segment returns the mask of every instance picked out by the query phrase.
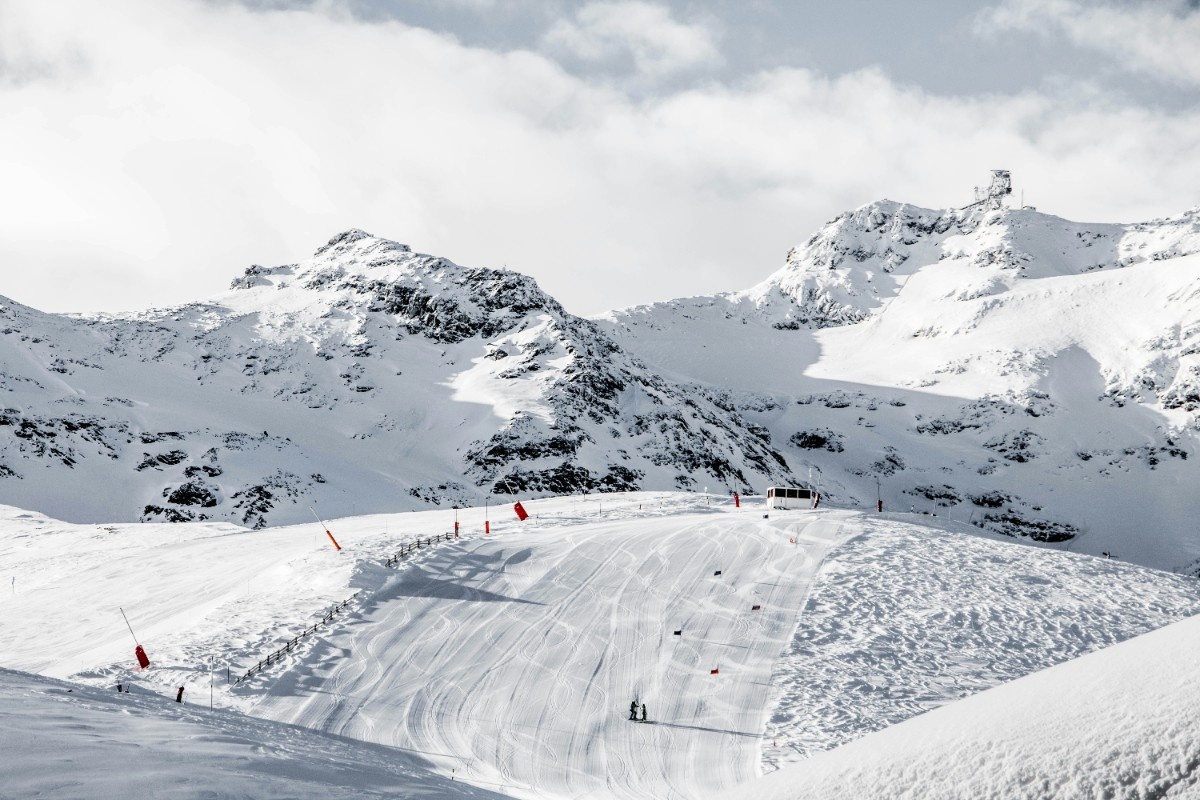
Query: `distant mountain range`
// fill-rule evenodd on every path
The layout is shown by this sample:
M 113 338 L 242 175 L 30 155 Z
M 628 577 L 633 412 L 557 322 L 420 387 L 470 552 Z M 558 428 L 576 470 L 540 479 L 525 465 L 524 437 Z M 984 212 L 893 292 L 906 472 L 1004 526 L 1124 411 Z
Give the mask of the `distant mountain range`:
M 928 210 L 882 200 L 840 216 L 788 254 L 784 267 L 747 291 L 636 307 L 587 320 L 569 314 L 530 278 L 508 271 L 464 267 L 355 230 L 341 233 L 301 264 L 248 268 L 224 296 L 175 308 L 118 315 L 55 315 L 0 301 L 0 501 L 77 522 L 224 519 L 255 527 L 356 513 L 479 504 L 488 496 L 523 496 L 641 488 L 760 492 L 770 485 L 812 481 L 831 502 L 949 515 L 992 531 L 1196 573 L 1200 542 L 1194 534 L 1200 473 L 1200 210 L 1137 225 L 1084 225 L 1027 209 Z
M 483 503 L 487 494 L 556 494 L 662 486 L 726 492 L 793 480 L 789 467 L 763 428 L 747 423 L 721 391 L 665 380 L 612 340 L 597 324 L 568 314 L 531 279 L 513 272 L 465 268 L 353 229 L 336 237 L 303 264 L 247 269 L 228 294 L 213 301 L 123 316 L 57 316 L 5 302 L 0 314 L 3 408 L 0 417 L 0 496 L 5 502 L 75 521 L 226 519 L 255 527 L 307 518 L 313 506 L 326 515 Z

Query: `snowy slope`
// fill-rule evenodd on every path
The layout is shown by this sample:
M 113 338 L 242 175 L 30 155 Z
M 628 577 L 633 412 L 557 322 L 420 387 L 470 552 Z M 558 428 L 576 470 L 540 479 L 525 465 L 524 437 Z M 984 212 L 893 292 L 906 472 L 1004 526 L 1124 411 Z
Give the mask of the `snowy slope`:
M 1200 360 L 1200 211 L 1140 225 L 1082 225 L 1030 210 L 935 211 L 881 201 L 840 217 L 790 253 L 785 267 L 745 293 L 683 300 L 611 313 L 602 322 L 613 337 L 671 380 L 698 381 L 726 394 L 727 402 L 770 433 L 771 441 L 800 477 L 812 475 L 835 500 L 870 507 L 881 496 L 886 508 L 934 512 L 1005 534 L 1049 541 L 1094 554 L 1107 553 L 1161 568 L 1196 572 L 1200 545 L 1188 532 L 1196 510 Z
M 545 493 L 654 487 L 740 489 L 789 479 L 789 468 L 758 430 L 704 389 L 665 381 L 607 338 L 593 323 L 571 316 L 526 277 L 506 271 L 466 268 L 357 231 L 347 231 L 302 264 L 249 268 L 228 294 L 205 303 L 122 316 L 62 317 L 0 302 L 0 500 L 78 521 L 219 519 L 253 527 L 308 518 L 310 505 L 329 515 L 460 505 L 522 490 Z
M 131 797 L 320 800 L 331 798 L 495 798 L 503 796 L 432 773 L 419 753 L 377 746 L 245 716 L 187 701 L 181 705 L 163 696 L 88 687 L 0 669 L 0 798 L 123 800 Z
M 110 692 L 119 681 L 160 714 L 178 686 L 186 686 L 190 725 L 236 729 L 235 716 L 198 717 L 215 666 L 214 705 L 340 737 L 304 745 L 318 762 L 350 739 L 412 753 L 395 767 L 437 796 L 445 787 L 406 769 L 413 767 L 515 797 L 702 797 L 754 781 L 759 774 L 1005 682 L 1200 612 L 1196 581 L 1114 561 L 1015 544 L 1004 537 L 963 534 L 970 528 L 917 515 L 876 515 L 845 509 L 763 514 L 761 501 L 735 509 L 728 498 L 685 493 L 632 493 L 526 501 L 532 518 L 519 524 L 508 506 L 459 510 L 463 538 L 431 546 L 393 567 L 385 563 L 406 541 L 452 529 L 456 512 L 443 510 L 329 520 L 343 551 L 335 551 L 318 523 L 251 531 L 224 523 L 72 525 L 13 508 L 4 509 L 0 560 L 11 572 L 6 621 L 0 628 L 0 667 L 71 679 Z M 343 600 L 347 611 L 245 683 L 231 682 Z M 151 670 L 137 671 L 123 608 L 152 661 Z M 624 718 L 632 698 L 646 702 L 652 724 L 630 723 Z M 49 769 L 23 768 L 27 786 L 54 786 Z M 351 759 L 370 774 L 382 749 L 370 749 Z M 247 720 L 243 739 L 273 735 L 258 722 Z M 340 788 L 366 779 L 348 774 Z
M 1189 798 L 1200 796 L 1200 780 L 1196 754 L 1200 746 L 1195 721 L 1200 712 L 1200 666 L 1194 656 L 1200 645 L 1200 619 L 1193 618 L 1004 685 L 892 727 L 719 796 L 730 799 L 751 796 L 762 800 L 927 798 L 937 800 L 960 798 Z

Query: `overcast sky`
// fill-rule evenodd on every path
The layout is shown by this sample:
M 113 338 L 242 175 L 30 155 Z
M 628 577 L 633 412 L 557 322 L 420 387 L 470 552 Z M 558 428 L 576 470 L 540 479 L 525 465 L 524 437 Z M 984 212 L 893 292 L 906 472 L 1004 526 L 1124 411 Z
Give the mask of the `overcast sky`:
M 1046 212 L 1081 221 L 1133 221 L 1173 215 L 1200 204 L 1200 10 L 1195 2 L 1080 2 L 1069 0 L 768 2 L 488 0 L 0 0 L 0 294 L 46 311 L 116 311 L 170 305 L 217 295 L 250 263 L 273 265 L 301 260 L 339 231 L 355 226 L 470 266 L 505 267 L 528 274 L 578 315 L 674 297 L 745 289 L 782 265 L 785 252 L 841 212 L 883 197 L 933 208 L 963 206 L 995 167 L 1012 170 L 1016 196 Z

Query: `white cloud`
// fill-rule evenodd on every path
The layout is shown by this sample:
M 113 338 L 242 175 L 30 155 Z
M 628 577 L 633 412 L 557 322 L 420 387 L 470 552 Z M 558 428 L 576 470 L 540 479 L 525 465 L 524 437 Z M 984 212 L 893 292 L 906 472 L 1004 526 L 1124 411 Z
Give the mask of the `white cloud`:
M 722 61 L 713 31 L 705 24 L 686 24 L 674 21 L 668 9 L 656 4 L 634 0 L 625 0 L 618 2 L 593 2 L 580 7 L 573 20 L 559 20 L 544 35 L 543 44 L 552 52 L 595 64 L 613 64 L 628 57 L 639 74 L 650 77 L 665 76 L 702 67 L 719 65 Z
M 1059 215 L 1086 220 L 1134 220 L 1177 212 L 1200 201 L 1200 113 L 1163 114 L 1090 96 L 1072 106 L 1034 95 L 947 99 L 900 86 L 871 70 L 830 78 L 805 70 L 780 68 L 735 86 L 714 85 L 638 100 L 566 73 L 548 59 L 530 52 L 497 54 L 397 23 L 362 22 L 327 5 L 314 10 L 258 12 L 189 0 L 111 0 L 105 4 L 0 0 L 0 44 L 22 41 L 22 59 L 40 68 L 0 81 L 0 294 L 49 310 L 113 310 L 197 299 L 220 291 L 249 263 L 277 264 L 304 258 L 337 231 L 356 226 L 469 265 L 507 267 L 531 274 L 577 314 L 657 299 L 748 287 L 779 266 L 786 251 L 840 211 L 882 197 L 937 207 L 965 203 L 992 168 L 1008 168 L 1028 201 Z
M 1107 3 L 1085 3 L 1078 0 L 1005 0 L 979 17 L 981 28 L 1040 31 L 1054 30 L 1062 32 L 1076 45 L 1109 54 L 1117 66 L 1130 71 L 1144 73 L 1173 82 L 1200 86 L 1200 10 L 1179 0 L 1117 4 Z

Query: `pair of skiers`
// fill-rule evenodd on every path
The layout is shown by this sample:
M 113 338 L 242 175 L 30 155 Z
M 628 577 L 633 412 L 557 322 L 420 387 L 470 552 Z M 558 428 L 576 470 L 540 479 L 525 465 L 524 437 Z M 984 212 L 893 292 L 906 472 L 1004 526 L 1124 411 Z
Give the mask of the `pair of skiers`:
M 631 702 L 629 720 L 634 721 L 638 721 L 638 703 L 636 699 Z M 647 713 L 646 706 L 643 702 L 641 705 L 641 714 L 640 721 L 647 721 Z

